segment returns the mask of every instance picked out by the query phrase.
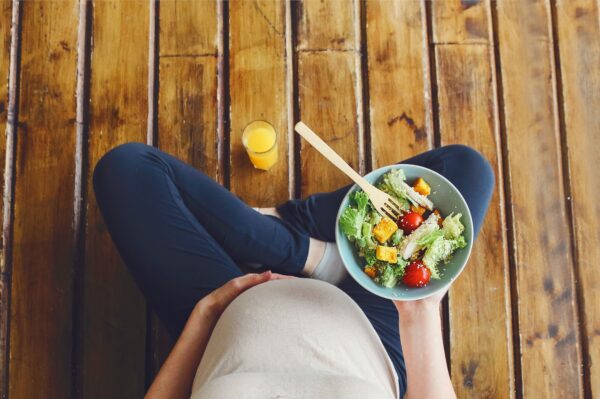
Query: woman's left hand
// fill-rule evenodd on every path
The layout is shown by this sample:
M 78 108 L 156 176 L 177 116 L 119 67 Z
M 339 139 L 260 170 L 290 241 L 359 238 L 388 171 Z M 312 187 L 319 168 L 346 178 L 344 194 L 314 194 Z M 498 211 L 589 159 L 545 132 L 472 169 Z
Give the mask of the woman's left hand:
M 271 280 L 287 279 L 295 277 L 274 273 L 267 271 L 259 274 L 252 273 L 241 276 L 231 280 L 209 294 L 199 301 L 195 308 L 202 313 L 208 314 L 214 317 L 218 318 L 229 304 L 238 296 L 249 288 Z

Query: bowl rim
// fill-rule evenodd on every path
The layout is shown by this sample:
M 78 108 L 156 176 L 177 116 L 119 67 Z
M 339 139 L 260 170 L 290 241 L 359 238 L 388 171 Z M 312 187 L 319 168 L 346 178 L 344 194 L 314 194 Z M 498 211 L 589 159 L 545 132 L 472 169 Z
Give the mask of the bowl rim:
M 394 168 L 402 169 L 402 166 L 406 166 L 427 171 L 437 176 L 457 192 L 460 199 L 464 204 L 467 212 L 471 228 L 471 236 L 468 242 L 466 258 L 455 276 L 452 277 L 448 282 L 429 294 L 416 295 L 414 298 L 405 298 L 384 294 L 375 291 L 361 282 L 359 279 L 355 278 L 348 265 L 344 262 L 344 258 L 338 242 L 338 236 L 343 235 L 339 230 L 339 219 L 343 211 L 342 204 L 346 202 L 350 194 L 360 187 L 355 183 L 348 189 L 341 202 L 337 213 L 335 225 L 335 239 L 337 250 L 344 266 L 349 275 L 363 288 L 377 296 L 396 301 L 411 301 L 423 299 L 432 296 L 441 291 L 449 289 L 453 282 L 458 278 L 465 268 L 470 258 L 474 241 L 473 223 L 471 211 L 461 192 L 456 187 L 456 186 L 445 177 L 439 173 L 429 168 L 423 166 L 406 163 L 398 163 L 379 167 L 362 176 L 366 178 L 381 171 L 384 173 Z

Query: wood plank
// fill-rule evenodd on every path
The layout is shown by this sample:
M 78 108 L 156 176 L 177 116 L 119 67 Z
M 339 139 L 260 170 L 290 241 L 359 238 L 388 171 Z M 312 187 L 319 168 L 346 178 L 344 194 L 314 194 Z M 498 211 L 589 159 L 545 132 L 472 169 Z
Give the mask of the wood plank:
M 201 170 L 213 178 L 218 179 L 218 142 L 220 135 L 217 129 L 218 123 L 217 100 L 217 70 L 218 64 L 217 34 L 218 8 L 220 4 L 216 1 L 208 1 L 200 2 L 184 0 L 160 2 L 159 23 L 160 27 L 158 117 L 158 147 Z M 152 379 L 161 366 L 172 347 L 173 343 L 161 322 L 153 315 L 151 320 L 152 330 Z
M 343 23 L 344 29 L 339 28 L 341 22 L 331 23 L 333 15 L 339 15 L 341 20 L 358 17 L 357 3 L 348 1 L 321 2 L 315 1 L 304 1 L 299 9 L 298 58 L 298 74 L 299 118 L 312 128 L 357 171 L 365 168 L 360 158 L 359 135 L 362 128 L 362 117 L 359 123 L 359 111 L 363 105 L 358 103 L 360 93 L 357 72 L 359 68 L 355 54 L 357 32 L 352 28 L 357 24 L 355 20 Z M 318 192 L 332 191 L 351 181 L 325 159 L 305 141 L 301 140 L 300 154 L 301 180 L 300 196 L 304 196 Z M 348 51 L 339 51 L 340 43 L 354 50 Z
M 466 44 L 473 44 L 477 43 L 488 44 L 490 40 L 492 28 L 491 24 L 490 5 L 489 0 L 445 0 L 443 1 L 435 1 L 431 3 L 433 34 L 433 42 L 437 44 L 451 44 L 455 43 Z
M 558 38 L 563 95 L 563 103 L 571 179 L 572 211 L 574 219 L 577 265 L 579 269 L 579 288 L 583 297 L 584 331 L 588 349 L 586 365 L 590 368 L 587 374 L 591 397 L 600 397 L 600 276 L 595 272 L 590 273 L 600 258 L 600 206 L 598 200 L 600 196 L 600 172 L 596 166 L 600 164 L 600 136 L 600 115 L 597 111 L 600 107 L 600 16 L 599 3 L 587 0 L 567 1 L 559 0 L 556 4 Z
M 168 22 L 161 25 L 159 68 L 159 102 L 158 125 L 159 129 L 158 142 L 161 149 L 176 156 L 202 170 L 210 176 L 217 178 L 218 161 L 217 150 L 217 49 L 215 39 L 216 35 L 217 5 L 215 1 L 200 2 L 180 1 L 161 2 L 160 19 L 168 21 L 170 15 L 197 15 L 196 19 L 185 19 L 177 24 L 177 29 L 171 30 Z M 205 21 L 215 29 L 211 32 L 204 30 L 197 33 L 201 36 L 194 36 L 198 42 L 192 41 L 186 46 L 182 45 L 193 32 L 194 27 L 198 25 L 198 21 Z M 173 39 L 181 36 L 182 41 Z M 191 25 L 186 29 L 186 22 Z
M 355 170 L 359 170 L 357 107 L 354 86 L 356 80 L 353 55 L 347 52 L 313 53 L 300 52 L 298 68 L 300 113 L 300 119 L 313 129 L 326 142 Z M 304 139 L 301 143 L 301 197 L 319 192 L 329 192 L 351 182 L 348 178 L 320 154 L 309 144 Z
M 429 73 L 429 59 L 425 18 L 425 5 L 423 1 L 400 1 L 374 0 L 366 3 L 366 33 L 367 41 L 371 153 L 373 168 L 393 163 L 430 149 L 433 144 Z
M 170 0 L 159 3 L 159 40 L 160 47 L 159 52 L 161 57 L 172 55 L 179 56 L 216 55 L 218 34 L 217 29 L 218 22 L 217 17 L 218 2 L 214 0 L 195 1 L 185 0 Z
M 229 2 L 230 86 L 230 152 L 231 156 L 230 187 L 234 193 L 253 206 L 273 206 L 289 198 L 288 123 L 286 76 L 286 42 L 285 31 L 286 2 L 265 0 L 259 1 L 237 0 Z M 279 162 L 266 172 L 253 169 L 243 147 L 241 138 L 244 127 L 254 120 L 266 120 L 274 126 L 278 134 Z
M 14 223 L 13 230 L 10 342 L 9 398 L 27 398 L 39 396 L 41 391 L 47 397 L 68 397 L 71 389 L 71 362 L 73 267 L 75 247 L 73 229 L 73 196 L 74 190 L 76 90 L 78 2 L 65 0 L 58 2 L 22 2 L 21 62 L 14 198 Z
M 297 3 L 298 10 L 297 14 L 299 18 L 298 25 L 298 37 L 297 50 L 351 50 L 355 49 L 355 37 L 354 37 L 357 12 L 358 8 L 355 0 L 331 0 L 327 1 L 319 0 L 302 0 Z
M 6 238 L 3 233 L 0 239 L 0 356 L 0 397 L 6 397 L 8 393 L 8 371 L 9 361 L 8 346 L 10 279 L 10 270 L 7 266 L 7 256 L 4 242 Z M 9 103 L 9 72 L 11 56 L 11 35 L 13 7 L 11 1 L 3 0 L 0 4 L 0 78 L 2 82 L 0 86 L 0 133 L 12 134 L 14 132 L 8 132 L 7 127 Z M 7 142 L 4 136 L 0 143 L 0 162 L 2 185 L 7 192 L 6 182 L 10 183 L 12 179 L 6 179 L 5 175 L 6 169 L 6 154 Z M 10 210 L 10 204 L 4 204 L 4 194 L 0 200 L 0 213 L 3 227 L 10 218 L 4 218 L 5 211 Z M 13 171 L 11 160 L 8 171 Z M 4 209 L 5 205 L 9 208 Z
M 569 223 L 567 219 L 561 162 L 555 81 L 554 58 L 551 32 L 549 3 L 545 1 L 530 2 L 504 1 L 497 4 L 498 33 L 504 110 L 504 118 L 511 192 L 509 210 L 512 223 L 513 250 L 518 298 L 522 392 L 524 398 L 582 398 L 581 361 L 575 304 L 574 282 Z
M 89 143 L 89 166 L 87 180 L 87 220 L 84 283 L 83 337 L 82 342 L 83 350 L 81 396 L 88 398 L 127 397 L 142 397 L 145 389 L 144 371 L 146 328 L 146 307 L 145 302 L 119 256 L 110 238 L 97 207 L 91 179 L 91 173 L 98 160 L 109 150 L 119 144 L 131 141 L 145 142 L 148 110 L 148 59 L 149 1 L 114 1 L 102 0 L 93 2 L 93 46 L 91 60 Z
M 468 266 L 451 288 L 449 295 L 449 310 L 451 351 L 450 355 L 453 384 L 459 398 L 473 397 L 510 398 L 514 396 L 514 387 L 511 318 L 509 303 L 510 289 L 508 282 L 508 267 L 507 246 L 503 213 L 502 174 L 499 153 L 500 146 L 497 121 L 497 112 L 490 60 L 490 48 L 486 45 L 438 45 L 435 52 L 436 58 L 441 145 L 456 143 L 469 145 L 478 150 L 489 160 L 497 176 L 496 188 L 485 222 L 474 246 Z
M 481 152 L 490 162 L 496 174 L 496 187 L 485 222 L 473 249 L 469 265 L 452 287 L 449 294 L 450 356 L 453 382 L 459 397 L 483 397 L 506 398 L 514 397 L 514 378 L 509 276 L 506 229 L 503 211 L 504 201 L 498 116 L 498 108 L 495 81 L 495 66 L 493 49 L 489 44 L 493 42 L 489 2 L 469 3 L 457 1 L 432 2 L 433 39 L 438 43 L 435 48 L 441 145 L 456 143 L 469 145 Z

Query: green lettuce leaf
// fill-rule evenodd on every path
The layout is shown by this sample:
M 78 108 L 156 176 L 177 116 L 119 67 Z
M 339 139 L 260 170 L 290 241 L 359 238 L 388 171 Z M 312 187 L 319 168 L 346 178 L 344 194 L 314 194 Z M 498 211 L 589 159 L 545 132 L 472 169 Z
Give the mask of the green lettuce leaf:
M 377 244 L 374 239 L 372 232 L 373 228 L 372 224 L 363 221 L 361 232 L 361 237 L 355 241 L 357 245 L 360 249 L 364 248 L 368 248 L 372 249 L 376 248 Z
M 398 257 L 398 264 L 382 263 L 382 271 L 377 278 L 376 282 L 388 288 L 392 288 L 396 286 L 401 278 L 404 274 L 404 270 L 408 262 Z
M 361 191 L 355 191 L 357 192 L 353 193 L 351 198 L 353 199 L 357 206 L 358 211 L 363 213 L 366 215 L 368 204 L 369 206 L 369 200 L 368 196 L 365 192 Z
M 438 236 L 426 250 L 422 260 L 429 269 L 431 273 L 431 277 L 438 280 L 440 277 L 438 266 L 441 261 L 447 262 L 450 258 L 456 249 L 466 247 L 466 240 L 461 236 L 456 239 L 447 239 L 442 236 Z
M 391 288 L 395 287 L 398 283 L 398 275 L 394 272 L 394 267 L 388 264 L 389 265 L 386 265 L 379 277 L 379 283 L 385 287 L 390 288 Z
M 402 229 L 399 229 L 395 231 L 391 238 L 391 241 L 393 245 L 397 245 L 400 244 L 401 241 L 404 236 L 404 233 Z
M 369 241 L 369 239 L 363 237 L 363 224 L 364 224 L 369 206 L 369 200 L 367 194 L 361 191 L 357 191 L 350 196 L 350 199 L 357 205 L 355 206 L 349 205 L 341 214 L 339 223 L 343 233 L 352 241 L 354 241 L 361 247 L 366 246 Z
M 362 238 L 362 227 L 364 218 L 364 214 L 354 207 L 348 206 L 342 213 L 340 217 L 339 223 L 343 233 L 352 241 Z
M 431 246 L 439 237 L 443 237 L 445 233 L 441 230 L 434 230 L 427 233 L 422 236 L 416 241 L 420 248 L 427 248 Z
M 464 225 L 460 221 L 462 214 L 460 213 L 456 214 L 452 213 L 444 219 L 442 229 L 446 238 L 451 239 L 456 239 L 461 235 L 464 230 Z
M 402 210 L 409 210 L 410 206 L 409 198 L 406 195 L 404 187 L 402 183 L 405 181 L 406 177 L 402 169 L 395 169 L 397 170 L 392 170 L 384 175 L 381 180 L 377 186 L 378 188 L 392 196 L 397 199 L 401 206 Z

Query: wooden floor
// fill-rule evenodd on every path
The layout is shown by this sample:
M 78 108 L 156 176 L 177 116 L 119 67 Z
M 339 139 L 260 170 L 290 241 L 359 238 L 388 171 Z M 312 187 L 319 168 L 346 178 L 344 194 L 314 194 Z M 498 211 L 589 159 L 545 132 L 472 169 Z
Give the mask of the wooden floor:
M 171 345 L 116 254 L 96 206 L 90 178 L 94 165 L 108 149 L 128 141 L 147 142 L 176 155 L 206 172 L 254 206 L 266 206 L 343 185 L 348 181 L 292 132 L 293 123 L 301 119 L 313 127 L 353 166 L 363 172 L 438 146 L 459 142 L 475 147 L 489 159 L 497 175 L 496 192 L 468 267 L 452 288 L 444 308 L 449 367 L 460 398 L 600 398 L 600 2 L 596 0 L 449 0 L 430 2 L 415 0 L 243 1 L 183 0 L 102 0 L 0 1 L 0 131 L 7 131 L 0 143 L 0 165 L 4 165 L 3 224 L 0 293 L 0 398 L 140 398 Z M 280 162 L 268 174 L 253 170 L 241 146 L 241 129 L 254 118 L 271 121 L 280 134 Z

